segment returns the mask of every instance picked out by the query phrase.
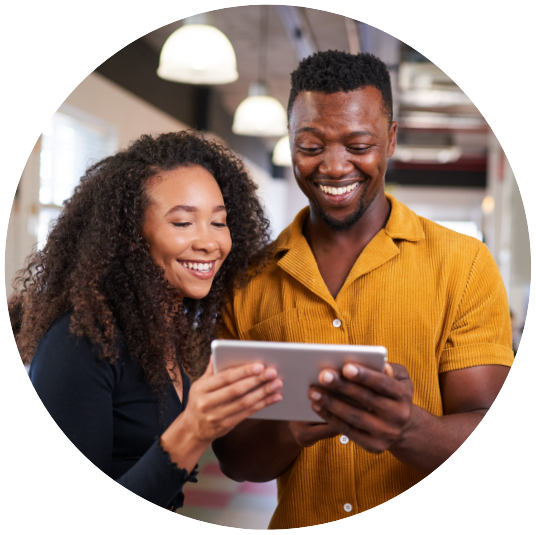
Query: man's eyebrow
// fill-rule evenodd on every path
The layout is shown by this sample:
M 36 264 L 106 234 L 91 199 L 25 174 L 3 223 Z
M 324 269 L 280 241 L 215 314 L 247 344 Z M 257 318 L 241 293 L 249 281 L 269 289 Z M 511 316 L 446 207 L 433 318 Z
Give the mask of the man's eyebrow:
M 347 134 L 343 137 L 348 138 L 362 136 L 368 136 L 377 137 L 375 134 L 367 130 L 357 130 L 359 131 L 354 131 Z M 296 133 L 298 134 L 306 132 L 310 132 L 320 134 L 324 133 L 320 129 L 313 127 L 306 127 L 299 128 Z
M 166 216 L 178 211 L 183 211 L 191 213 L 194 212 L 198 212 L 199 210 L 196 206 L 182 205 L 177 205 L 173 207 L 165 214 Z M 222 205 L 218 205 L 214 207 L 212 211 L 215 212 L 226 211 L 226 207 Z
M 300 133 L 309 132 L 318 133 L 322 132 L 318 129 L 313 127 L 303 127 L 299 129 L 298 129 L 296 133 L 298 134 Z
M 376 134 L 373 133 L 367 130 L 358 130 L 360 131 L 355 131 L 350 133 L 345 136 L 347 138 L 362 136 L 366 136 L 377 137 Z

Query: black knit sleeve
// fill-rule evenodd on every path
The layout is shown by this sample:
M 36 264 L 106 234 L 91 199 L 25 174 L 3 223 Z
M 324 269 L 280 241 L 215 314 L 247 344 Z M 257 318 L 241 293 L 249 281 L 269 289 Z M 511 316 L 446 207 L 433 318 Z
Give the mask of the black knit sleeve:
M 99 468 L 107 474 L 111 473 L 114 433 L 113 409 L 114 389 L 121 379 L 121 364 L 113 365 L 98 358 L 98 352 L 89 340 L 76 337 L 69 332 L 70 315 L 63 315 L 58 319 L 41 339 L 36 350 L 30 370 L 30 378 L 41 400 L 59 427 L 80 451 Z M 114 479 L 121 485 L 156 505 L 175 509 L 183 504 L 182 486 L 188 481 L 195 481 L 195 473 L 189 474 L 172 463 L 168 455 L 160 446 L 159 439 L 155 438 L 150 448 L 124 474 Z

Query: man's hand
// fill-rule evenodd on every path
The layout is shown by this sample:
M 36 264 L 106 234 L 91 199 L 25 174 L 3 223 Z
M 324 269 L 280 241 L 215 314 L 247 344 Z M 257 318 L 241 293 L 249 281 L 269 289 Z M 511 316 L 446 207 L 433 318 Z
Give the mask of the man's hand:
M 342 370 L 342 375 L 333 369 L 323 369 L 319 375 L 319 382 L 327 388 L 313 386 L 308 395 L 313 402 L 312 407 L 330 426 L 338 434 L 343 434 L 369 452 L 380 453 L 392 446 L 403 434 L 409 426 L 413 407 L 413 384 L 405 367 L 397 364 L 386 364 L 385 374 L 356 364 L 346 364 Z
M 292 436 L 297 444 L 302 447 L 308 447 L 323 439 L 334 437 L 341 433 L 337 429 L 326 423 L 314 423 L 298 421 L 293 421 L 288 423 Z

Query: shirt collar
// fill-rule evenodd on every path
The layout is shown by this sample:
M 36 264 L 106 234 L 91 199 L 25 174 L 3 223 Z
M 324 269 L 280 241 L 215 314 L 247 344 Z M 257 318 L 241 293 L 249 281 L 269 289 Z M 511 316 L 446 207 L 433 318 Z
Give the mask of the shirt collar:
M 392 239 L 400 239 L 413 242 L 423 240 L 425 236 L 419 217 L 413 211 L 396 199 L 389 193 L 384 193 L 391 206 L 391 213 L 384 229 L 385 233 Z M 289 227 L 282 231 L 275 243 L 275 254 L 291 249 L 304 239 L 303 232 L 303 226 L 310 212 L 309 205 L 298 213 Z

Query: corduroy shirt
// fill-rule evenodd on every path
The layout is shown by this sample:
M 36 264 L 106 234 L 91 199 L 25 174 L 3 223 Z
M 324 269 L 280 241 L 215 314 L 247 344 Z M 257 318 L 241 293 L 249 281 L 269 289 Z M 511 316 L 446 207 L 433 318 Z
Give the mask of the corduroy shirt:
M 474 366 L 512 364 L 511 327 L 506 292 L 498 269 L 487 247 L 476 239 L 454 232 L 417 215 L 390 195 L 386 195 L 392 209 L 385 227 L 370 241 L 357 260 L 336 298 L 332 297 L 319 271 L 312 251 L 302 232 L 303 226 L 309 215 L 309 208 L 304 208 L 275 241 L 273 261 L 244 288 L 236 290 L 227 308 L 219 334 L 220 338 L 294 342 L 369 345 L 384 345 L 388 351 L 388 361 L 406 366 L 414 384 L 414 403 L 438 417 L 443 414 L 439 378 L 442 373 Z M 273 529 L 304 527 L 337 520 L 372 508 L 396 496 L 420 481 L 424 476 L 403 464 L 388 452 L 372 455 L 344 437 L 338 436 L 303 449 L 291 467 L 278 479 L 278 505 L 269 527 Z

